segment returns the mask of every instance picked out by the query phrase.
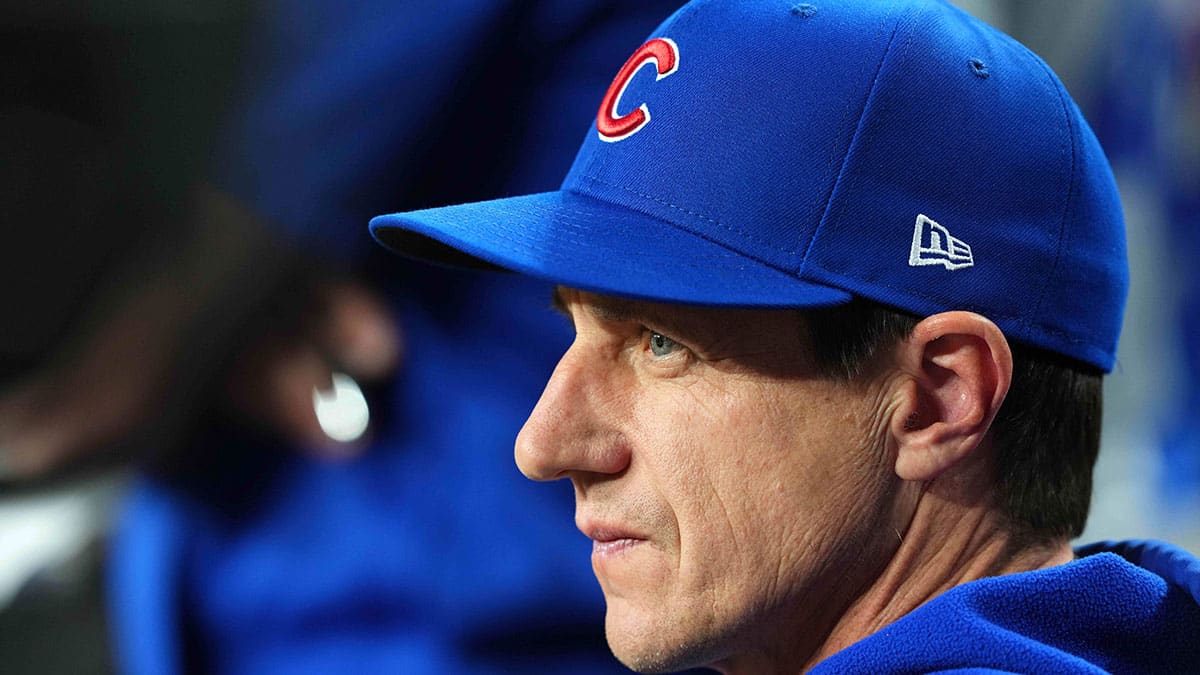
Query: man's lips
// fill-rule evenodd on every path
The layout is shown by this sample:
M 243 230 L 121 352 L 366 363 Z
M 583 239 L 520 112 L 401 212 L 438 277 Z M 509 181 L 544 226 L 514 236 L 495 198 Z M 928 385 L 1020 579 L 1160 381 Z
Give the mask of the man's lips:
M 647 536 L 625 527 L 601 524 L 581 523 L 579 529 L 593 541 L 593 555 L 605 557 L 619 554 L 647 541 Z
M 604 557 L 614 556 L 624 552 L 644 542 L 646 540 L 625 538 L 609 541 L 594 541 L 593 548 L 593 555 Z

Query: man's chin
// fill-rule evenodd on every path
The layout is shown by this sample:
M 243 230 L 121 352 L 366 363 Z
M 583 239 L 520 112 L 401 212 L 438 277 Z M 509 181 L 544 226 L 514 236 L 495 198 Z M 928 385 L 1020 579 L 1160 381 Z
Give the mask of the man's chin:
M 627 601 L 609 600 L 606 616 L 606 637 L 611 651 L 622 664 L 639 673 L 666 673 L 704 666 L 720 659 L 715 644 L 689 632 L 687 628 L 688 622 L 677 617 L 670 616 L 659 607 L 657 612 L 648 612 L 630 606 Z

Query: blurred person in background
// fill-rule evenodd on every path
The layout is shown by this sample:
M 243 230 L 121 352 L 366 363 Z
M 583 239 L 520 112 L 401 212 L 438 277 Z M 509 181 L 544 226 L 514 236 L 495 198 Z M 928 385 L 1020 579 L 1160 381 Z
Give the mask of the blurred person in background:
M 284 2 L 196 17 L 153 13 L 116 22 L 131 34 L 123 38 L 104 17 L 32 14 L 41 23 L 24 44 L 41 56 L 75 44 L 80 60 L 27 73 L 31 108 L 52 108 L 55 95 L 77 103 L 62 116 L 103 139 L 104 159 L 131 166 L 129 179 L 103 165 L 47 159 L 47 140 L 59 140 L 71 157 L 88 151 L 54 127 L 37 137 L 15 133 L 8 145 L 25 152 L 27 208 L 7 223 L 41 222 L 56 206 L 79 207 L 52 227 L 19 229 L 39 237 L 20 247 L 34 253 L 9 290 L 39 278 L 62 286 L 60 309 L 39 335 L 21 336 L 0 402 L 0 451 L 10 485 L 138 454 L 142 469 L 125 506 L 109 562 L 110 602 L 119 668 L 128 672 L 605 672 L 620 669 L 603 644 L 601 599 L 580 559 L 586 543 L 561 516 L 572 508 L 569 491 L 549 495 L 526 484 L 510 464 L 511 441 L 569 335 L 548 309 L 543 315 L 513 312 L 547 289 L 520 279 L 486 279 L 420 266 L 379 265 L 362 224 L 384 204 L 421 205 L 555 187 L 609 77 L 608 64 L 641 40 L 676 3 L 559 2 L 421 4 Z M 10 313 L 32 317 L 49 305 L 49 289 L 12 293 Z M 349 431 L 320 416 L 319 408 L 340 398 L 357 419 Z M 237 90 L 220 130 L 208 126 L 230 86 Z M 118 107 L 114 117 L 74 121 L 88 105 Z M 79 34 L 92 35 L 110 60 L 75 42 Z M 93 205 L 56 197 L 63 193 L 95 196 Z M 95 74 L 109 65 L 123 88 Z M 372 417 L 364 433 L 362 388 Z M 47 350 L 48 333 L 65 337 Z

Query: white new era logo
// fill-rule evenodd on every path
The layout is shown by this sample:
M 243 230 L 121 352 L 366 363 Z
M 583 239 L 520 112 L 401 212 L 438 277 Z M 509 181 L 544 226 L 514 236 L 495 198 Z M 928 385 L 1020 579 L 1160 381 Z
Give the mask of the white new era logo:
M 973 266 L 973 257 L 971 247 L 963 241 L 952 236 L 946 228 L 924 215 L 918 215 L 915 226 L 910 253 L 909 266 L 943 265 L 948 271 Z

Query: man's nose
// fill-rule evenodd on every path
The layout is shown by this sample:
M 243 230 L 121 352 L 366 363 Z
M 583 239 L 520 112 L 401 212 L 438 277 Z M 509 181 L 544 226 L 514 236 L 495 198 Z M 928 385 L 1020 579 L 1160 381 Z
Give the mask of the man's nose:
M 613 382 L 607 380 L 603 368 L 589 367 L 586 352 L 576 343 L 561 359 L 534 410 L 517 437 L 515 455 L 518 467 L 525 476 L 533 480 L 546 481 L 570 476 L 575 473 L 614 474 L 623 471 L 629 465 L 630 455 L 628 445 L 618 424 L 619 400 L 611 391 Z

